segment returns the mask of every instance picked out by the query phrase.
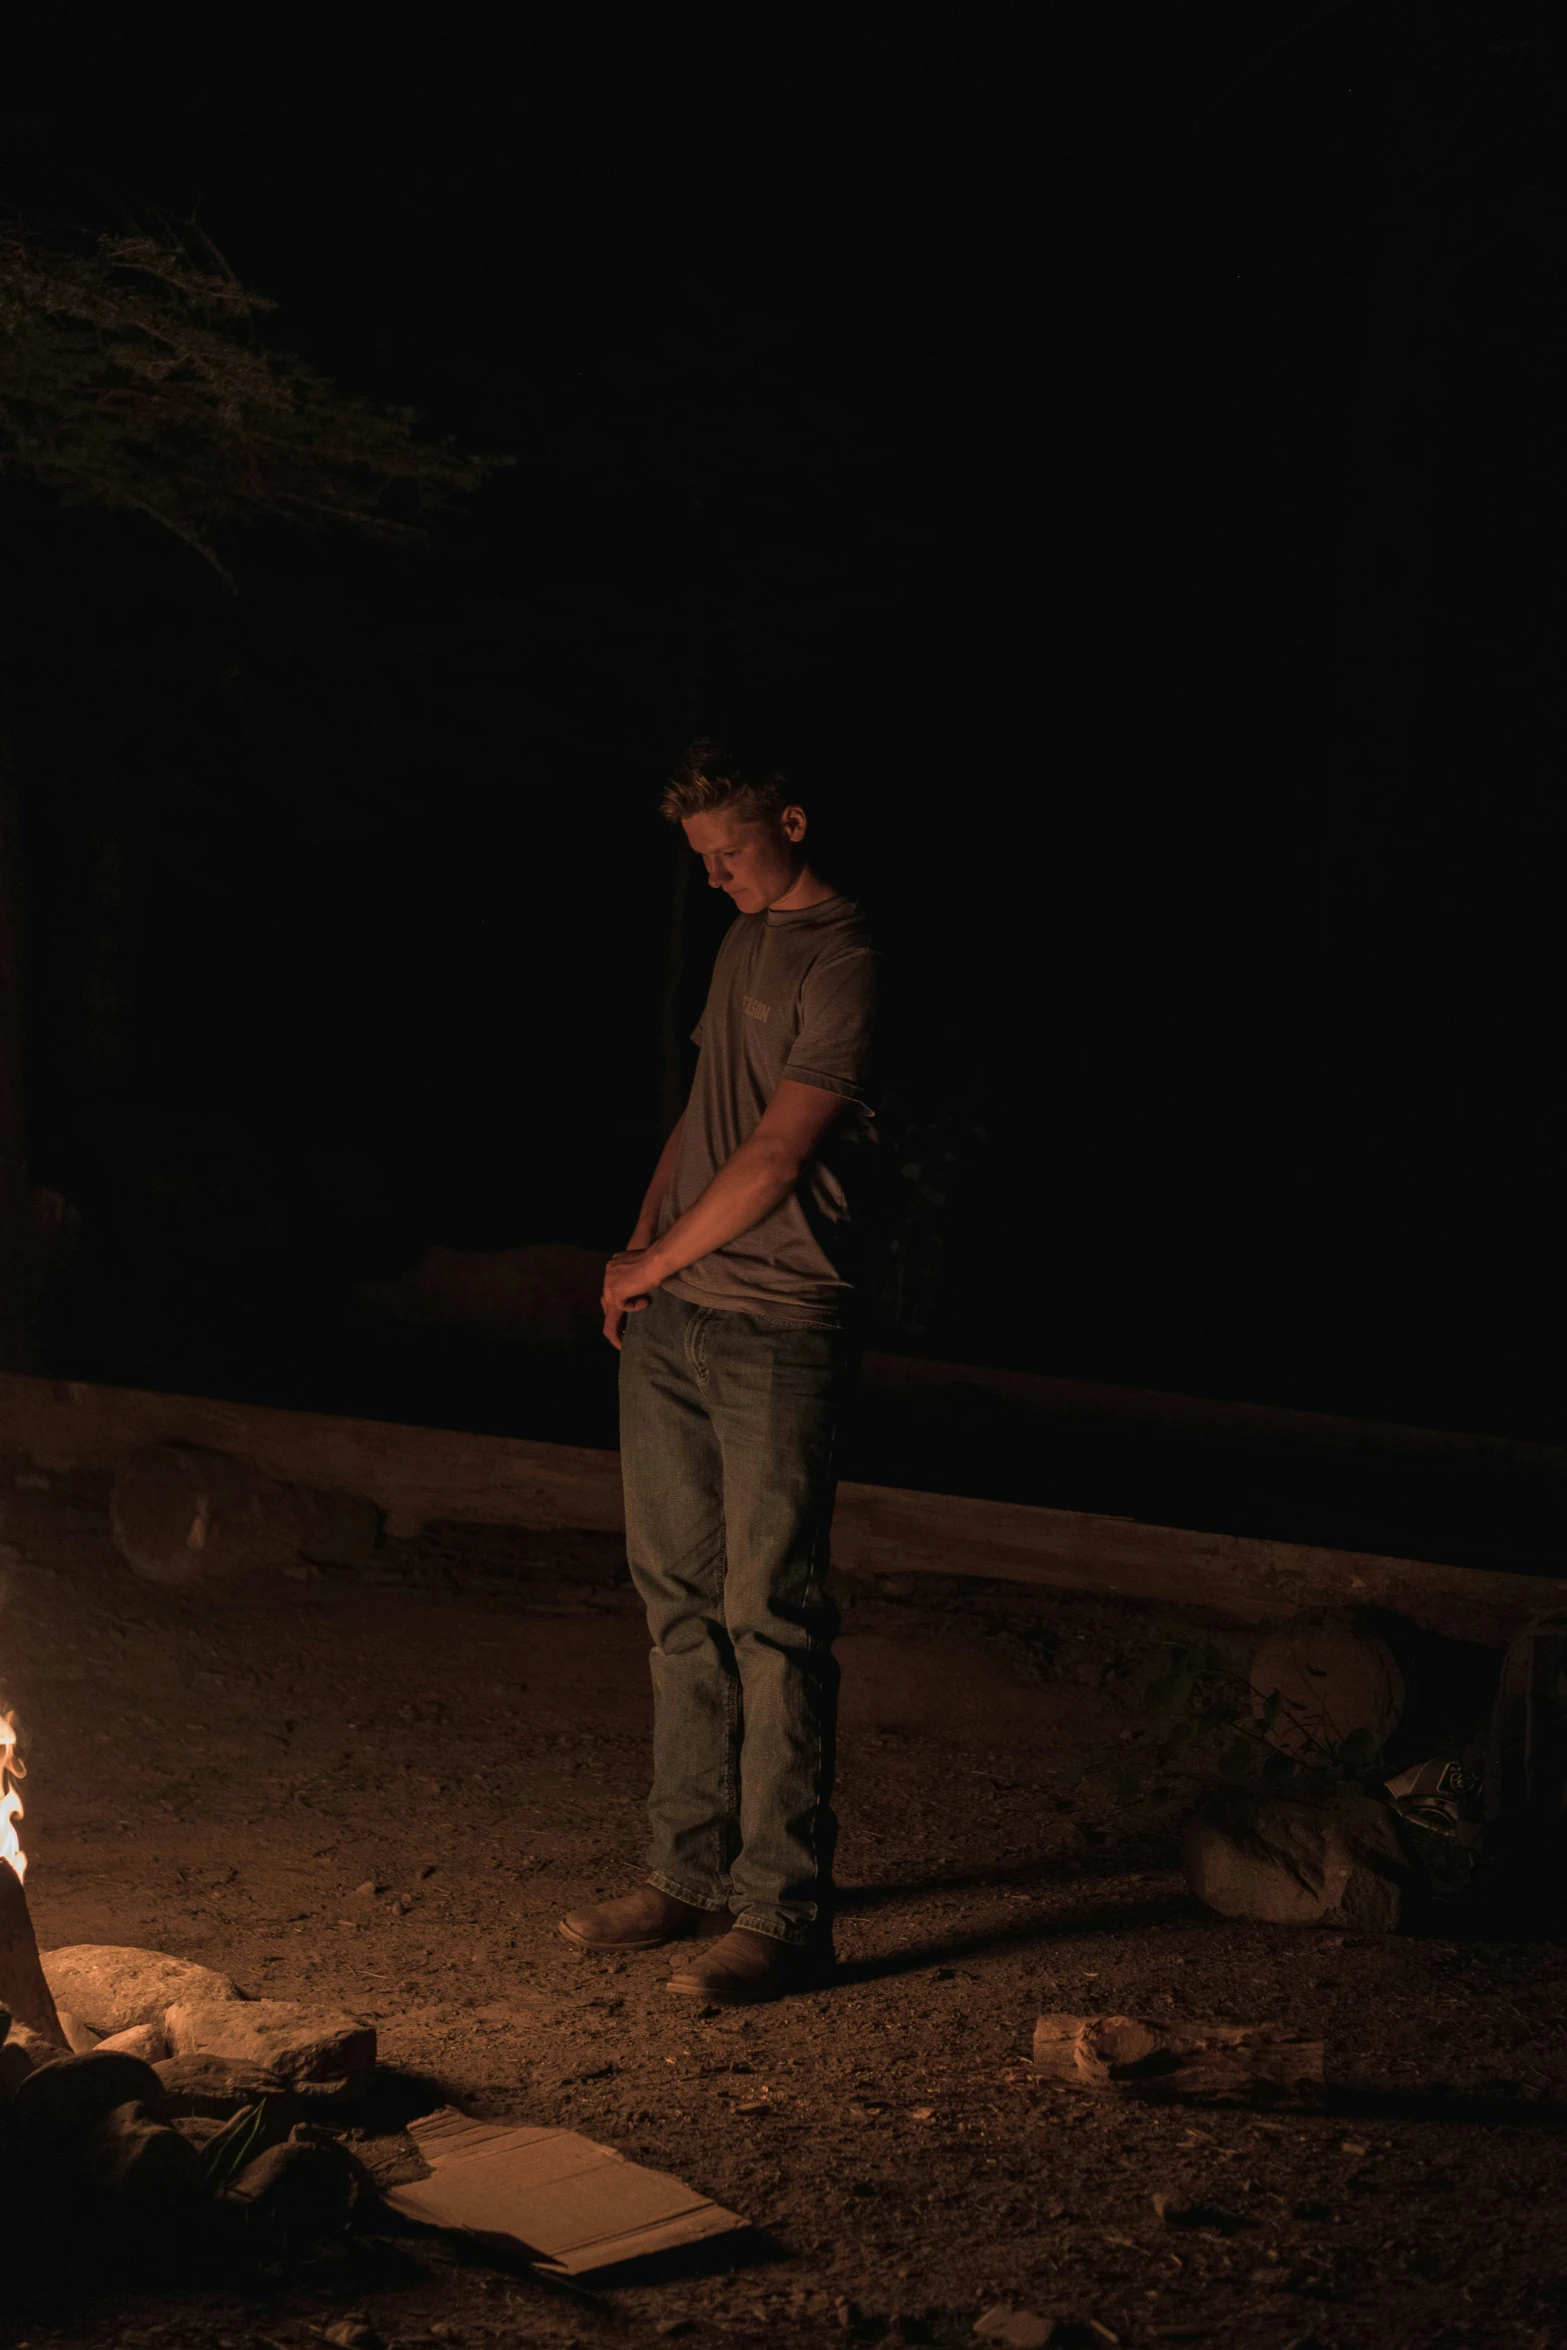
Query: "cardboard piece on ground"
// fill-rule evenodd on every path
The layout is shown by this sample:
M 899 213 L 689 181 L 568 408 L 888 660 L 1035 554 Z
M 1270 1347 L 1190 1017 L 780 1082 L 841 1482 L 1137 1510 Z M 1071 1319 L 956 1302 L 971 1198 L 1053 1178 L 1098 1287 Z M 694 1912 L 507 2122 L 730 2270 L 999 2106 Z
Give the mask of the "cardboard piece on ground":
M 517 2126 L 472 2120 L 448 2106 L 409 2124 L 409 2133 L 432 2172 L 430 2178 L 388 2190 L 384 2200 L 405 2216 L 432 2226 L 512 2239 L 556 2273 L 573 2276 L 745 2227 L 750 2224 L 672 2176 L 632 2163 L 612 2149 L 565 2129 Z

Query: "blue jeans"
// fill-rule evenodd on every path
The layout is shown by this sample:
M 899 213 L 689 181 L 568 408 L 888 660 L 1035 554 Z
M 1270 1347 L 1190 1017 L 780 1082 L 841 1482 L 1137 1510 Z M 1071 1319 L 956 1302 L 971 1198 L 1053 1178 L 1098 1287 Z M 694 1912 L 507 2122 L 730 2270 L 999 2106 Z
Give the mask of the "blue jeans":
M 838 1671 L 831 1651 L 838 1615 L 825 1589 L 838 1427 L 852 1378 L 851 1338 L 750 1313 L 701 1308 L 661 1291 L 626 1323 L 620 1370 L 621 1441 L 629 1565 L 648 1616 L 655 1715 L 649 1882 L 668 1893 L 789 1944 L 803 1944 L 826 1922 L 836 1824 L 831 1809 Z

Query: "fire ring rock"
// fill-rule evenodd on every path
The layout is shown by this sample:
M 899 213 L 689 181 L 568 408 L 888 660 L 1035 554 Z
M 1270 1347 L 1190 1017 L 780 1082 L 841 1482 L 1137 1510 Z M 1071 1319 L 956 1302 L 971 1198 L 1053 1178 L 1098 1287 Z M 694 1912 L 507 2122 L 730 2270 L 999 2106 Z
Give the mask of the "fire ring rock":
M 1288 1924 L 1313 1924 L 1390 1931 L 1397 1927 L 1418 1878 L 1400 1840 L 1391 1808 L 1372 1798 L 1343 1790 L 1316 1801 L 1245 1789 L 1209 1797 L 1187 1825 L 1183 1858 L 1190 1891 L 1218 1913 Z
M 165 2030 L 175 2058 L 202 2053 L 265 2069 L 304 2096 L 352 2096 L 367 2087 L 376 2062 L 376 2032 L 342 2010 L 264 1999 L 211 2005 L 176 2003 L 166 2011 Z
M 142 2024 L 162 2027 L 166 2008 L 177 2002 L 207 2006 L 242 2002 L 238 1985 L 218 1971 L 155 1951 L 129 1946 L 88 1944 L 62 1947 L 42 1955 L 45 1978 L 56 2002 L 100 2034 L 115 2035 Z
M 225 2204 L 286 2244 L 304 2244 L 343 2228 L 357 2199 L 363 2172 L 346 2150 L 337 2146 L 292 2138 L 265 2151 L 250 2163 L 225 2193 Z
M 149 2117 L 162 2113 L 162 2087 L 153 2068 L 133 2055 L 93 2052 L 84 2055 L 62 2056 L 37 2066 L 17 2087 L 10 2109 L 18 2134 L 36 2146 L 47 2147 L 88 2135 L 119 2107 L 133 2103 L 148 2108 Z
M 298 2106 L 280 2075 L 251 2063 L 202 2050 L 168 2058 L 155 2064 L 171 2114 L 178 2116 L 226 2121 L 243 2108 L 269 2098 L 286 2099 L 291 2108 L 290 2123 L 298 2116 Z
M 84 2176 L 97 2190 L 142 2212 L 167 2213 L 198 2202 L 206 2184 L 199 2153 L 179 2132 L 157 2117 L 140 2101 L 129 2101 L 110 2110 L 90 2133 L 82 2150 L 81 2165 Z

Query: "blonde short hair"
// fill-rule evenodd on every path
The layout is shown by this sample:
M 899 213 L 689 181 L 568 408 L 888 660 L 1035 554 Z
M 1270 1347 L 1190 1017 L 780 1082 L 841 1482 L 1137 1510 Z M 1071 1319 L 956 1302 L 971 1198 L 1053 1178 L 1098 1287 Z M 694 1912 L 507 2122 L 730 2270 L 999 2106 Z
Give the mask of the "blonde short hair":
M 774 821 L 790 802 L 785 777 L 775 769 L 745 764 L 711 738 L 700 738 L 689 745 L 661 797 L 660 809 L 667 822 L 678 823 L 689 817 L 732 807 L 746 820 Z

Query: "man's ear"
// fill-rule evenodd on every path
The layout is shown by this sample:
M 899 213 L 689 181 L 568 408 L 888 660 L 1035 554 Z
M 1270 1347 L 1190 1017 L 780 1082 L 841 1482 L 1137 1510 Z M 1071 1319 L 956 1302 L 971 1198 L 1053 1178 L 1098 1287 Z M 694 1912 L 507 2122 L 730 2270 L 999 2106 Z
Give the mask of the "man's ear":
M 788 840 L 796 846 L 803 839 L 807 828 L 807 819 L 805 810 L 796 804 L 791 804 L 782 811 L 780 818 L 781 829 Z

